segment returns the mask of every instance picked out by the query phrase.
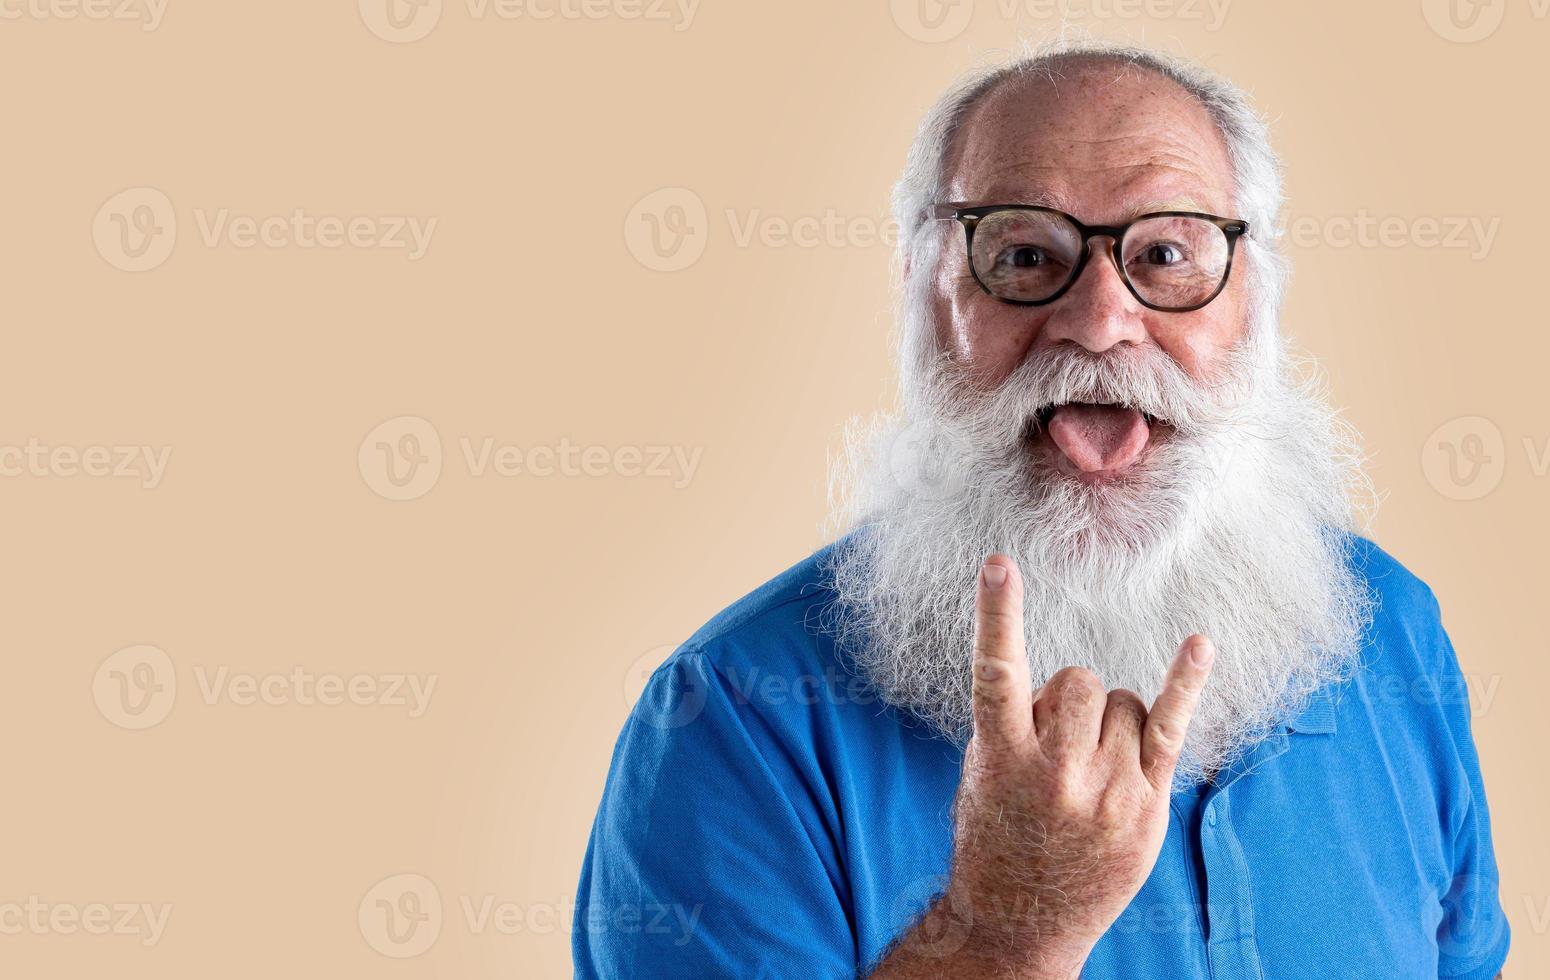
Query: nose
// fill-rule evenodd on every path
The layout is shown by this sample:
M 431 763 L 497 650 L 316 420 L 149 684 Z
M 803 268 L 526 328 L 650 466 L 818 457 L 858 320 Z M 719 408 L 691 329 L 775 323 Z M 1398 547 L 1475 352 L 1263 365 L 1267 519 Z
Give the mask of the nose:
M 1100 238 L 1088 241 L 1091 253 L 1077 280 L 1063 296 L 1048 308 L 1050 312 L 1042 330 L 1047 342 L 1071 341 L 1094 353 L 1100 353 L 1123 343 L 1143 344 L 1147 337 L 1143 316 L 1146 308 L 1139 303 L 1121 279 L 1109 247 L 1099 244 Z

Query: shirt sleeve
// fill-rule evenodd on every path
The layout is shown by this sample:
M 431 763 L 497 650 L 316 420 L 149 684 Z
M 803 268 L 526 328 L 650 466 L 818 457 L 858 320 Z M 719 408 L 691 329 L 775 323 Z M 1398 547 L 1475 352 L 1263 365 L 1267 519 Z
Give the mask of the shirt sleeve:
M 705 653 L 680 651 L 652 676 L 619 737 L 583 866 L 572 938 L 576 978 L 855 977 L 856 943 L 839 886 L 837 851 L 809 799 L 750 704 L 739 704 L 728 683 Z
M 1442 913 L 1437 932 L 1440 977 L 1456 980 L 1488 980 L 1500 973 L 1510 943 L 1510 928 L 1499 901 L 1499 876 L 1493 848 L 1489 812 L 1470 721 L 1471 709 L 1467 686 L 1449 637 L 1442 625 L 1435 597 L 1430 598 L 1438 637 L 1442 710 L 1451 735 L 1461 782 L 1455 789 L 1452 826 L 1453 854 L 1453 877 L 1440 901 Z

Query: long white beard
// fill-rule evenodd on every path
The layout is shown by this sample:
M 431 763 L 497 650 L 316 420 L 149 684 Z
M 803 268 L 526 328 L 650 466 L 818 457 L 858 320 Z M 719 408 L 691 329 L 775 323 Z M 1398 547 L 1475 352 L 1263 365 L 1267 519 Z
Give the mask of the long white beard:
M 1358 652 L 1371 605 L 1363 580 L 1347 562 L 1353 491 L 1365 486 L 1354 436 L 1308 382 L 1296 382 L 1289 361 L 1261 330 L 1254 330 L 1218 371 L 1219 383 L 1201 386 L 1157 347 L 1118 348 L 1097 356 L 1068 344 L 1033 356 L 992 392 L 976 391 L 941 365 L 928 371 L 902 418 L 886 419 L 850 443 L 847 525 L 858 531 L 832 564 L 838 597 L 831 623 L 848 652 L 885 701 L 916 716 L 960 743 L 971 733 L 971 661 L 976 573 L 987 555 L 998 550 L 1017 559 L 1025 579 L 1026 644 L 1035 687 L 1068 664 L 1091 669 L 1111 688 L 1132 689 L 1150 704 L 1181 640 L 1196 631 L 1213 638 L 1219 653 L 1187 737 L 1175 784 L 1197 783 L 1252 746 L 1322 686 L 1343 676 Z M 1152 447 L 1128 480 L 1093 487 L 1059 474 L 1026 445 L 1029 421 L 1045 405 L 1067 401 L 1124 402 L 1172 423 L 1171 437 Z

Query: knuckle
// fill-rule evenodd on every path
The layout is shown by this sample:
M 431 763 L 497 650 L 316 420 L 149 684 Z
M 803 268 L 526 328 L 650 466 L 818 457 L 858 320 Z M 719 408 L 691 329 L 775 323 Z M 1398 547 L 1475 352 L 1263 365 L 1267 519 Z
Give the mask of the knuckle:
M 1169 750 L 1175 749 L 1181 742 L 1181 734 L 1171 722 L 1154 716 L 1148 719 L 1145 726 L 1145 734 L 1148 739 L 1159 747 Z
M 1050 686 L 1052 692 L 1057 692 L 1063 697 L 1085 701 L 1103 694 L 1103 685 L 1097 676 L 1089 670 L 1079 667 L 1064 667 L 1051 677 Z
M 1144 718 L 1147 713 L 1146 706 L 1138 694 L 1128 689 L 1116 689 L 1108 693 L 1108 701 L 1110 706 L 1116 713 L 1128 718 Z
M 1005 683 L 1009 679 L 1010 673 L 1009 665 L 996 658 L 982 655 L 975 658 L 974 671 L 975 680 L 987 685 L 997 685 Z
M 1148 716 L 1148 709 L 1136 693 L 1126 690 L 1115 690 L 1108 695 L 1108 718 L 1107 725 L 1126 733 L 1139 732 L 1145 724 Z

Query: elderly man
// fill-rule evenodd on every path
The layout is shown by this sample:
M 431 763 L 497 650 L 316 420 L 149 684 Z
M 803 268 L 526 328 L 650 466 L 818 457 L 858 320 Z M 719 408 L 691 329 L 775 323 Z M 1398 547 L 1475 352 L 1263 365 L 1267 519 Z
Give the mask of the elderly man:
M 1277 322 L 1286 265 L 1273 244 L 1280 175 L 1261 123 L 1237 89 L 1189 64 L 1146 51 L 1079 45 L 1049 50 L 973 75 L 925 118 L 895 197 L 902 233 L 902 418 L 881 425 L 858 460 L 852 532 L 717 615 L 653 674 L 618 743 L 583 870 L 573 950 L 579 977 L 936 977 L 1489 978 L 1500 971 L 1509 941 L 1463 679 L 1430 589 L 1357 531 L 1361 477 L 1353 435 L 1291 366 Z

